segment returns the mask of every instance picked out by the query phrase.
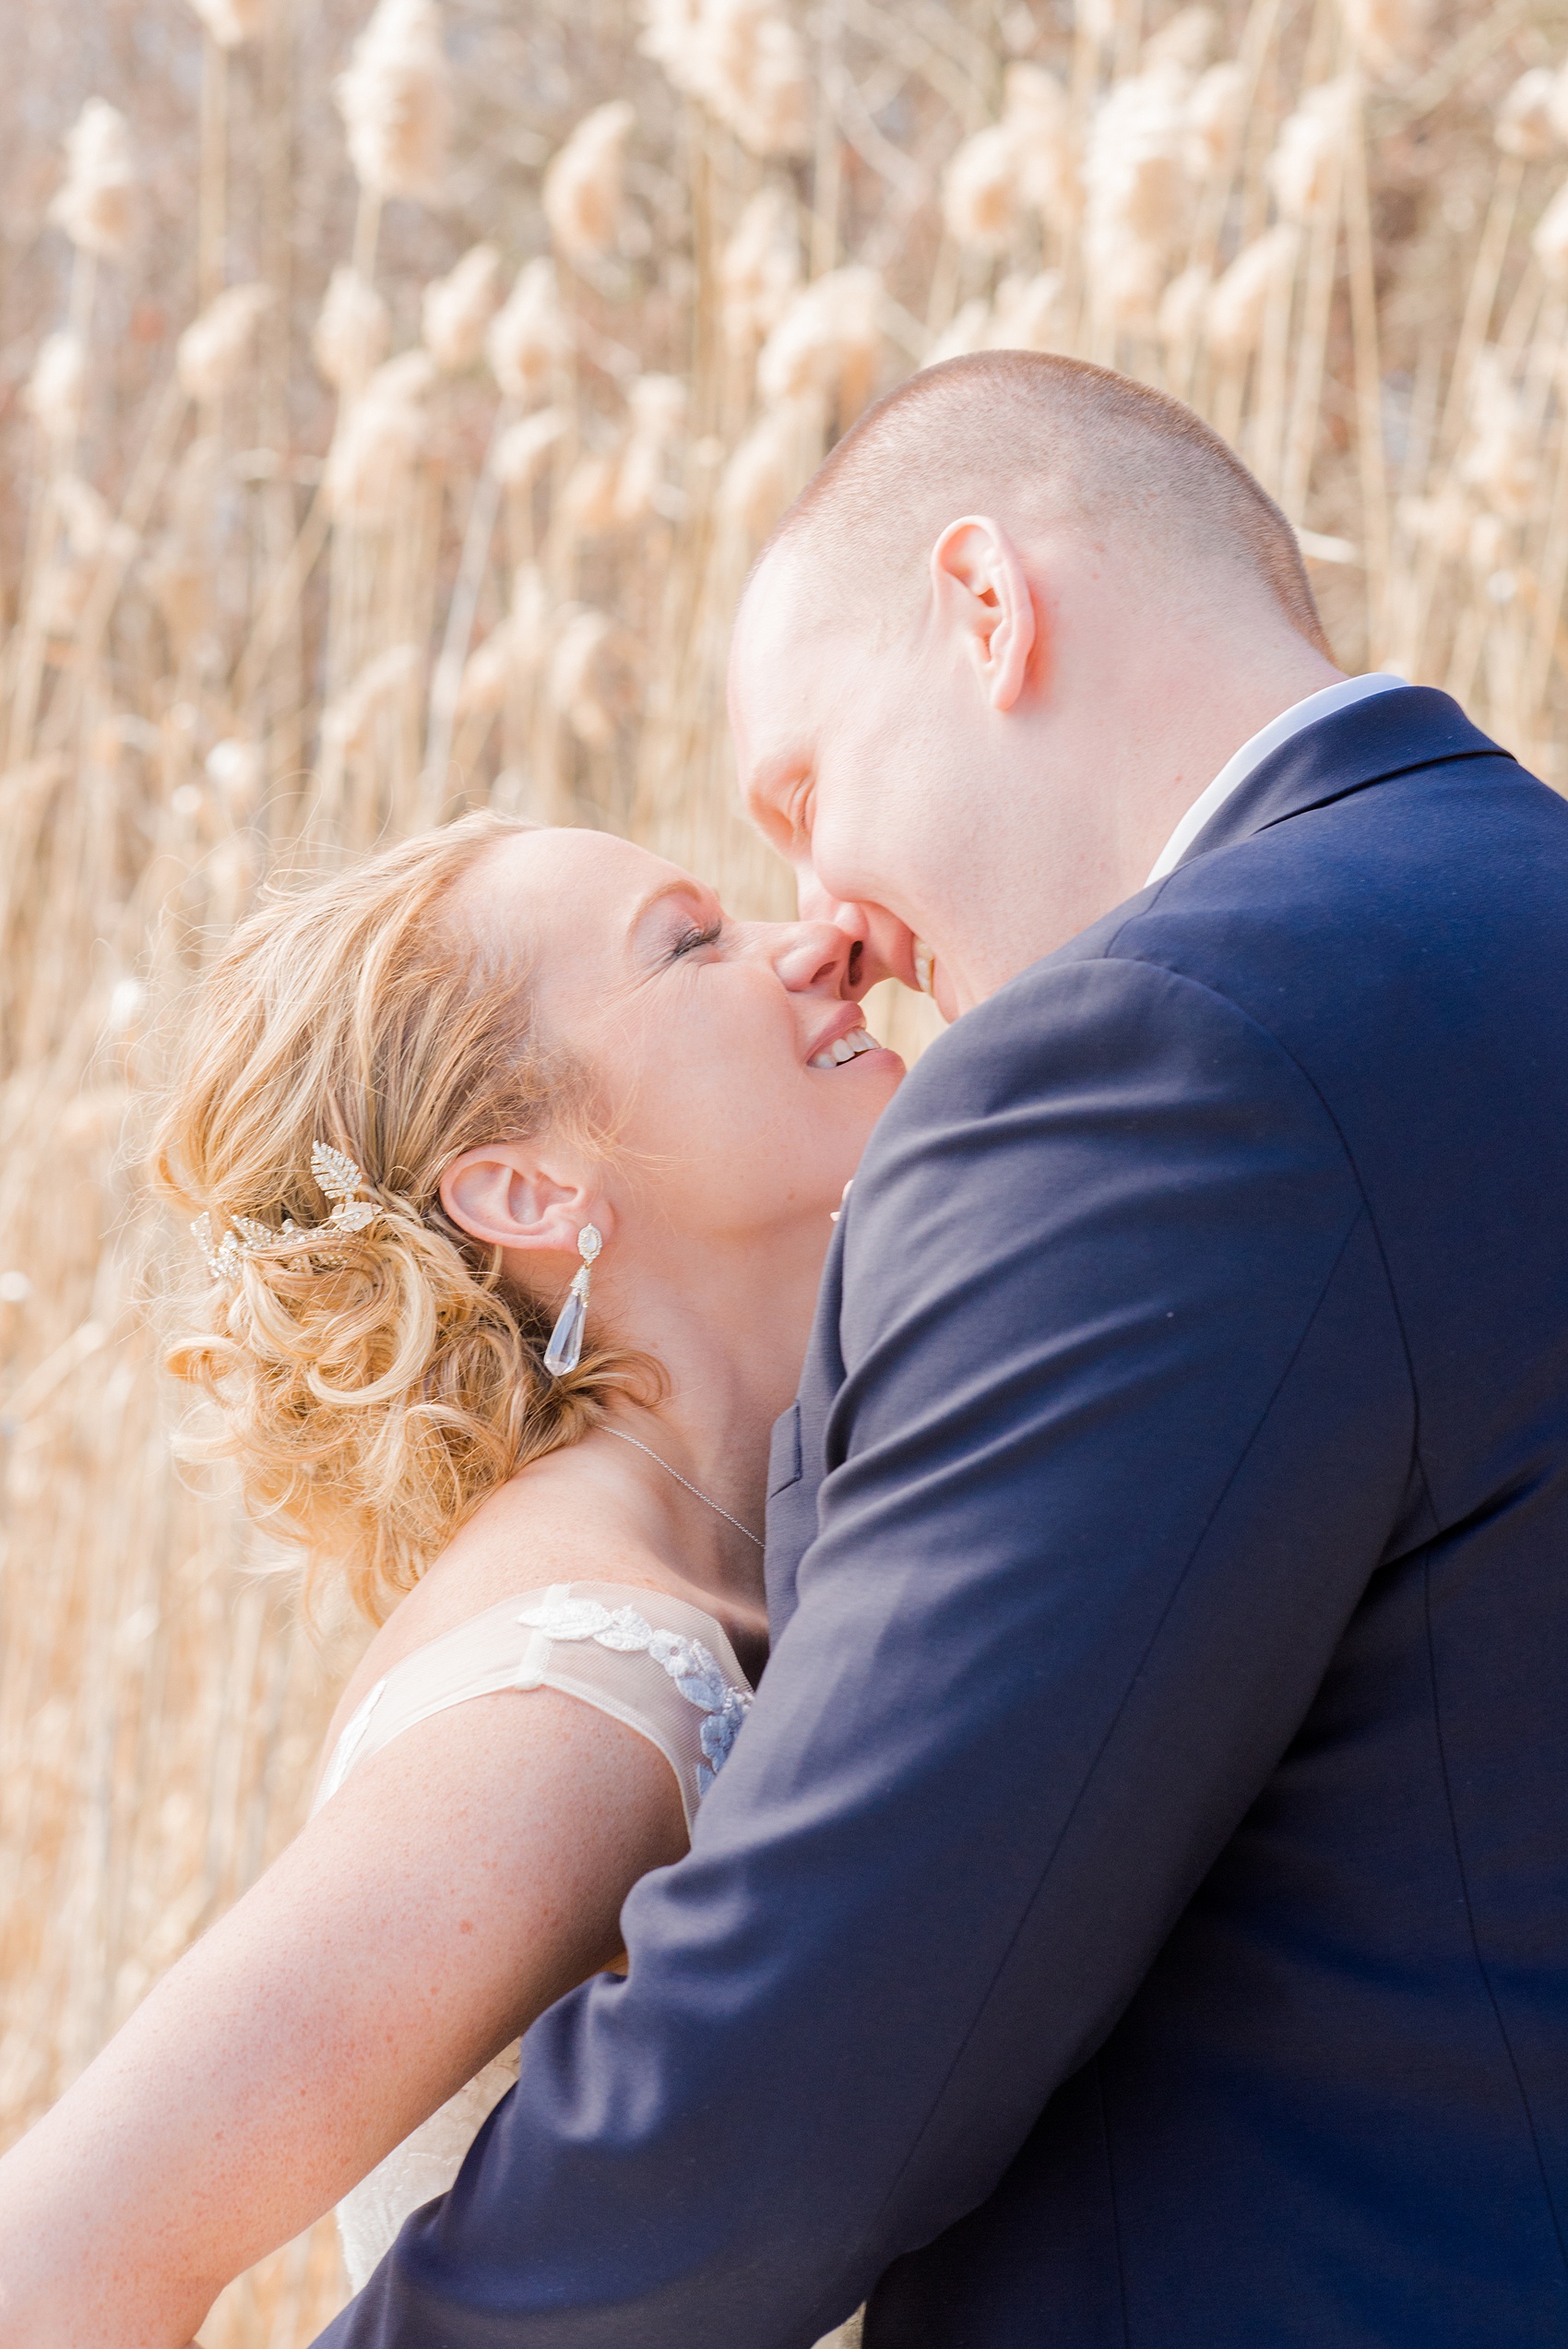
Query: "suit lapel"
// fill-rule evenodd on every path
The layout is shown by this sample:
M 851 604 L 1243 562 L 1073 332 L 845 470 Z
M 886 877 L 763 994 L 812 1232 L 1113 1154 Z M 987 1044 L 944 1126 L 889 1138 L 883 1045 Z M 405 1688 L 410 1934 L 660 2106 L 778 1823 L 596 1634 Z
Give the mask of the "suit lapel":
M 1475 727 L 1452 698 L 1431 687 L 1405 687 L 1365 698 L 1311 724 L 1265 757 L 1194 838 L 1174 870 L 1203 855 L 1235 843 L 1291 817 L 1331 803 L 1403 772 L 1460 759 L 1510 757 Z

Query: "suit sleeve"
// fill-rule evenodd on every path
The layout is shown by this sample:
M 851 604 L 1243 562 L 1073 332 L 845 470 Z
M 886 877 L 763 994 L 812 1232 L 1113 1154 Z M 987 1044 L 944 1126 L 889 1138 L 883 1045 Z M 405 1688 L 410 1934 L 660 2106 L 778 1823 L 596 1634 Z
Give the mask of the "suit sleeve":
M 803 2349 L 852 2308 L 882 2271 L 985 2198 L 1058 2086 L 1094 2053 L 1296 1731 L 1397 1517 L 1414 1442 L 1409 1379 L 1375 1234 L 1339 1134 L 1309 1079 L 1270 1036 L 1225 998 L 1162 968 L 1107 960 L 1040 967 L 962 1022 L 921 1062 L 876 1134 L 840 1229 L 816 1340 L 841 1362 L 815 1537 L 755 1707 L 681 1865 L 643 1880 L 625 1909 L 630 1978 L 598 1980 L 557 2005 L 528 2034 L 518 2086 L 492 2117 L 450 2194 L 414 2217 L 364 2294 L 324 2336 L 337 2349 L 685 2348 L 703 2339 Z

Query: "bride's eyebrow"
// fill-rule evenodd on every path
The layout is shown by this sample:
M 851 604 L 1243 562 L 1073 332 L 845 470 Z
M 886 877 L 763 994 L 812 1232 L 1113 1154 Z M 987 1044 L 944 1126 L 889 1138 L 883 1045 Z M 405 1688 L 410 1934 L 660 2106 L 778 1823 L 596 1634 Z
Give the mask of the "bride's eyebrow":
M 649 916 L 671 900 L 683 900 L 696 921 L 721 917 L 721 910 L 712 893 L 694 878 L 683 878 L 664 885 L 649 893 L 636 909 L 628 927 L 628 937 L 635 941 Z

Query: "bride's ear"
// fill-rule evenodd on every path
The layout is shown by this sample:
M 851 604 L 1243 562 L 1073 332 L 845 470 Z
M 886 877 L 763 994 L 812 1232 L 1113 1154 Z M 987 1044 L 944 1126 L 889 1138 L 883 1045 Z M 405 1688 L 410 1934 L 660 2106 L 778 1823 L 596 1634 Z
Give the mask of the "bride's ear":
M 460 1154 L 446 1169 L 438 1186 L 441 1202 L 450 1219 L 473 1238 L 505 1250 L 576 1255 L 578 1232 L 591 1221 L 605 1231 L 607 1210 L 565 1167 L 550 1168 L 527 1143 L 481 1145 Z

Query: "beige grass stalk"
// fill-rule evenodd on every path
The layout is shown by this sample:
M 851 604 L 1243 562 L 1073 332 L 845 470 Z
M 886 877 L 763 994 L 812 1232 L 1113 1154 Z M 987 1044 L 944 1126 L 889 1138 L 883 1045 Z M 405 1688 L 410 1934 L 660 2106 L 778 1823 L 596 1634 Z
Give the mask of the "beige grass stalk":
M 1226 217 L 1234 201 L 1239 176 L 1245 176 L 1251 165 L 1253 184 L 1259 180 L 1261 162 L 1255 137 L 1239 146 L 1232 165 L 1215 173 L 1200 192 L 1185 266 L 1213 276 Z M 1280 14 L 1283 0 L 1249 0 L 1236 56 L 1243 73 L 1241 111 L 1243 121 L 1253 124 L 1257 109 L 1258 93 Z M 1199 352 L 1195 342 L 1185 352 L 1170 388 L 1181 398 L 1194 399 Z M 1249 217 L 1256 209 L 1254 201 L 1248 206 Z
M 1354 352 L 1359 455 L 1363 519 L 1367 603 L 1368 666 L 1376 665 L 1384 623 L 1389 553 L 1389 515 L 1382 442 L 1381 367 L 1371 219 L 1366 173 L 1363 116 L 1359 107 L 1348 142 L 1345 195 Z
M 1568 430 L 1563 429 L 1561 416 L 1564 366 L 1568 364 L 1568 338 L 1560 331 L 1550 377 L 1554 381 L 1559 409 L 1558 447 L 1544 524 L 1530 631 L 1520 682 L 1518 721 L 1522 743 L 1534 752 L 1542 724 L 1547 685 L 1557 647 L 1559 618 L 1568 583 Z
M 1498 165 L 1467 291 L 1439 423 L 1433 444 L 1426 495 L 1429 498 L 1443 495 L 1446 474 L 1474 389 L 1476 358 L 1488 337 L 1518 204 L 1524 169 L 1516 157 L 1503 156 Z M 1397 651 L 1409 669 L 1415 669 L 1426 633 L 1443 558 L 1436 534 L 1430 532 L 1418 550 L 1409 598 L 1408 626 Z
M 197 255 L 198 302 L 203 309 L 215 300 L 224 284 L 228 194 L 228 51 L 208 29 L 203 45 Z
M 362 172 L 320 127 L 370 1 L 346 23 L 275 0 L 201 0 L 211 38 L 243 43 L 226 75 L 224 234 L 214 227 L 212 108 L 150 81 L 108 90 L 130 131 L 94 116 L 65 219 L 87 233 L 64 318 L 35 268 L 58 267 L 60 244 L 18 245 L 6 295 L 23 367 L 50 327 L 92 335 L 54 353 L 46 424 L 0 414 L 31 548 L 0 541 L 12 609 L 0 690 L 0 2138 L 15 2132 L 292 1830 L 346 1649 L 319 1659 L 252 1566 L 271 1556 L 223 1487 L 184 1484 L 169 1461 L 170 1407 L 137 1299 L 184 1258 L 136 1203 L 134 1127 L 185 996 L 273 863 L 308 876 L 462 799 L 619 827 L 703 869 L 743 912 L 788 912 L 790 880 L 738 817 L 721 704 L 730 614 L 758 538 L 859 399 L 898 379 L 962 312 L 971 345 L 1011 334 L 1087 353 L 1092 329 L 1075 167 L 1095 106 L 1170 24 L 1174 0 L 1022 14 L 978 0 L 717 7 L 700 90 L 672 87 L 631 0 L 595 0 L 590 38 L 573 20 L 548 97 L 536 65 L 560 8 L 465 17 L 462 75 L 453 78 L 423 0 L 381 9 L 355 132 Z M 1376 609 L 1353 562 L 1313 565 L 1342 659 L 1394 651 L 1409 674 L 1475 695 L 1477 714 L 1568 782 L 1568 492 L 1560 305 L 1528 244 L 1568 149 L 1496 159 L 1492 112 L 1527 66 L 1568 43 L 1568 0 L 1531 0 L 1545 51 L 1531 49 L 1516 0 L 1462 0 L 1425 59 L 1371 94 L 1354 175 L 1320 187 L 1287 277 L 1262 280 L 1235 364 L 1210 340 L 1208 287 L 1279 218 L 1266 167 L 1286 116 L 1340 64 L 1330 1 L 1221 0 L 1212 54 L 1243 100 L 1244 137 L 1195 124 L 1190 218 L 1158 264 L 1179 284 L 1163 341 L 1123 320 L 1118 362 L 1194 398 L 1253 452 L 1323 553 L 1369 552 L 1383 572 Z M 444 337 L 441 383 L 403 399 L 409 444 L 373 515 L 346 511 L 314 471 L 375 368 L 419 335 L 422 287 L 488 242 L 512 283 L 546 252 L 542 166 L 585 116 L 621 98 L 637 108 L 618 202 L 571 221 L 616 245 L 532 278 L 498 345 L 518 421 L 504 429 L 472 368 L 472 316 Z M 1071 112 L 1044 205 L 1020 200 L 994 250 L 968 256 L 935 196 L 954 151 L 1003 117 L 1006 54 L 1055 78 Z M 317 2228 L 227 2292 L 203 2332 L 213 2349 L 304 2349 L 341 2292 L 330 2228 Z M 276 293 L 258 341 L 188 423 L 169 374 L 187 258 L 217 291 L 222 250 Z M 722 256 L 764 187 L 799 236 L 802 275 L 880 290 L 874 335 L 832 285 L 756 365 L 794 291 L 754 271 L 759 310 L 731 333 Z M 329 270 L 355 263 L 372 314 L 340 337 L 326 392 L 307 353 Z M 51 185 L 55 167 L 27 125 L 53 115 L 18 61 L 18 185 Z M 872 1018 L 908 1050 L 931 1032 L 923 1002 L 880 993 Z M 1484 352 L 1504 396 L 1477 470 L 1472 396 Z M 173 635 L 152 591 L 166 539 L 188 567 Z M 805 151 L 790 42 L 766 26 L 784 14 L 807 45 L 813 112 Z M 136 241 L 131 145 L 158 156 L 158 191 Z M 1475 190 L 1482 215 L 1444 247 L 1431 217 Z M 1384 400 L 1409 443 L 1397 481 L 1382 445 Z
M 515 406 L 504 398 L 496 409 L 480 477 L 470 500 L 457 577 L 449 603 L 446 624 L 431 683 L 429 726 L 425 745 L 422 791 L 426 821 L 434 821 L 445 802 L 449 786 L 448 770 L 458 695 L 471 640 L 475 616 L 501 502 L 502 485 L 496 465 L 497 450 L 516 417 Z
M 1300 524 L 1305 518 L 1307 491 L 1321 425 L 1325 361 L 1340 233 L 1343 188 L 1343 159 L 1334 170 L 1331 194 L 1308 228 L 1301 314 L 1279 483 L 1279 501 L 1288 516 Z
M 187 396 L 175 376 L 164 388 L 126 490 L 124 503 L 101 559 L 75 632 L 75 664 L 56 691 L 42 742 L 45 752 L 62 749 L 78 718 L 85 692 L 97 676 L 103 638 L 131 566 L 142 550 L 146 531 L 158 497 L 166 483 L 176 439 L 187 410 Z

